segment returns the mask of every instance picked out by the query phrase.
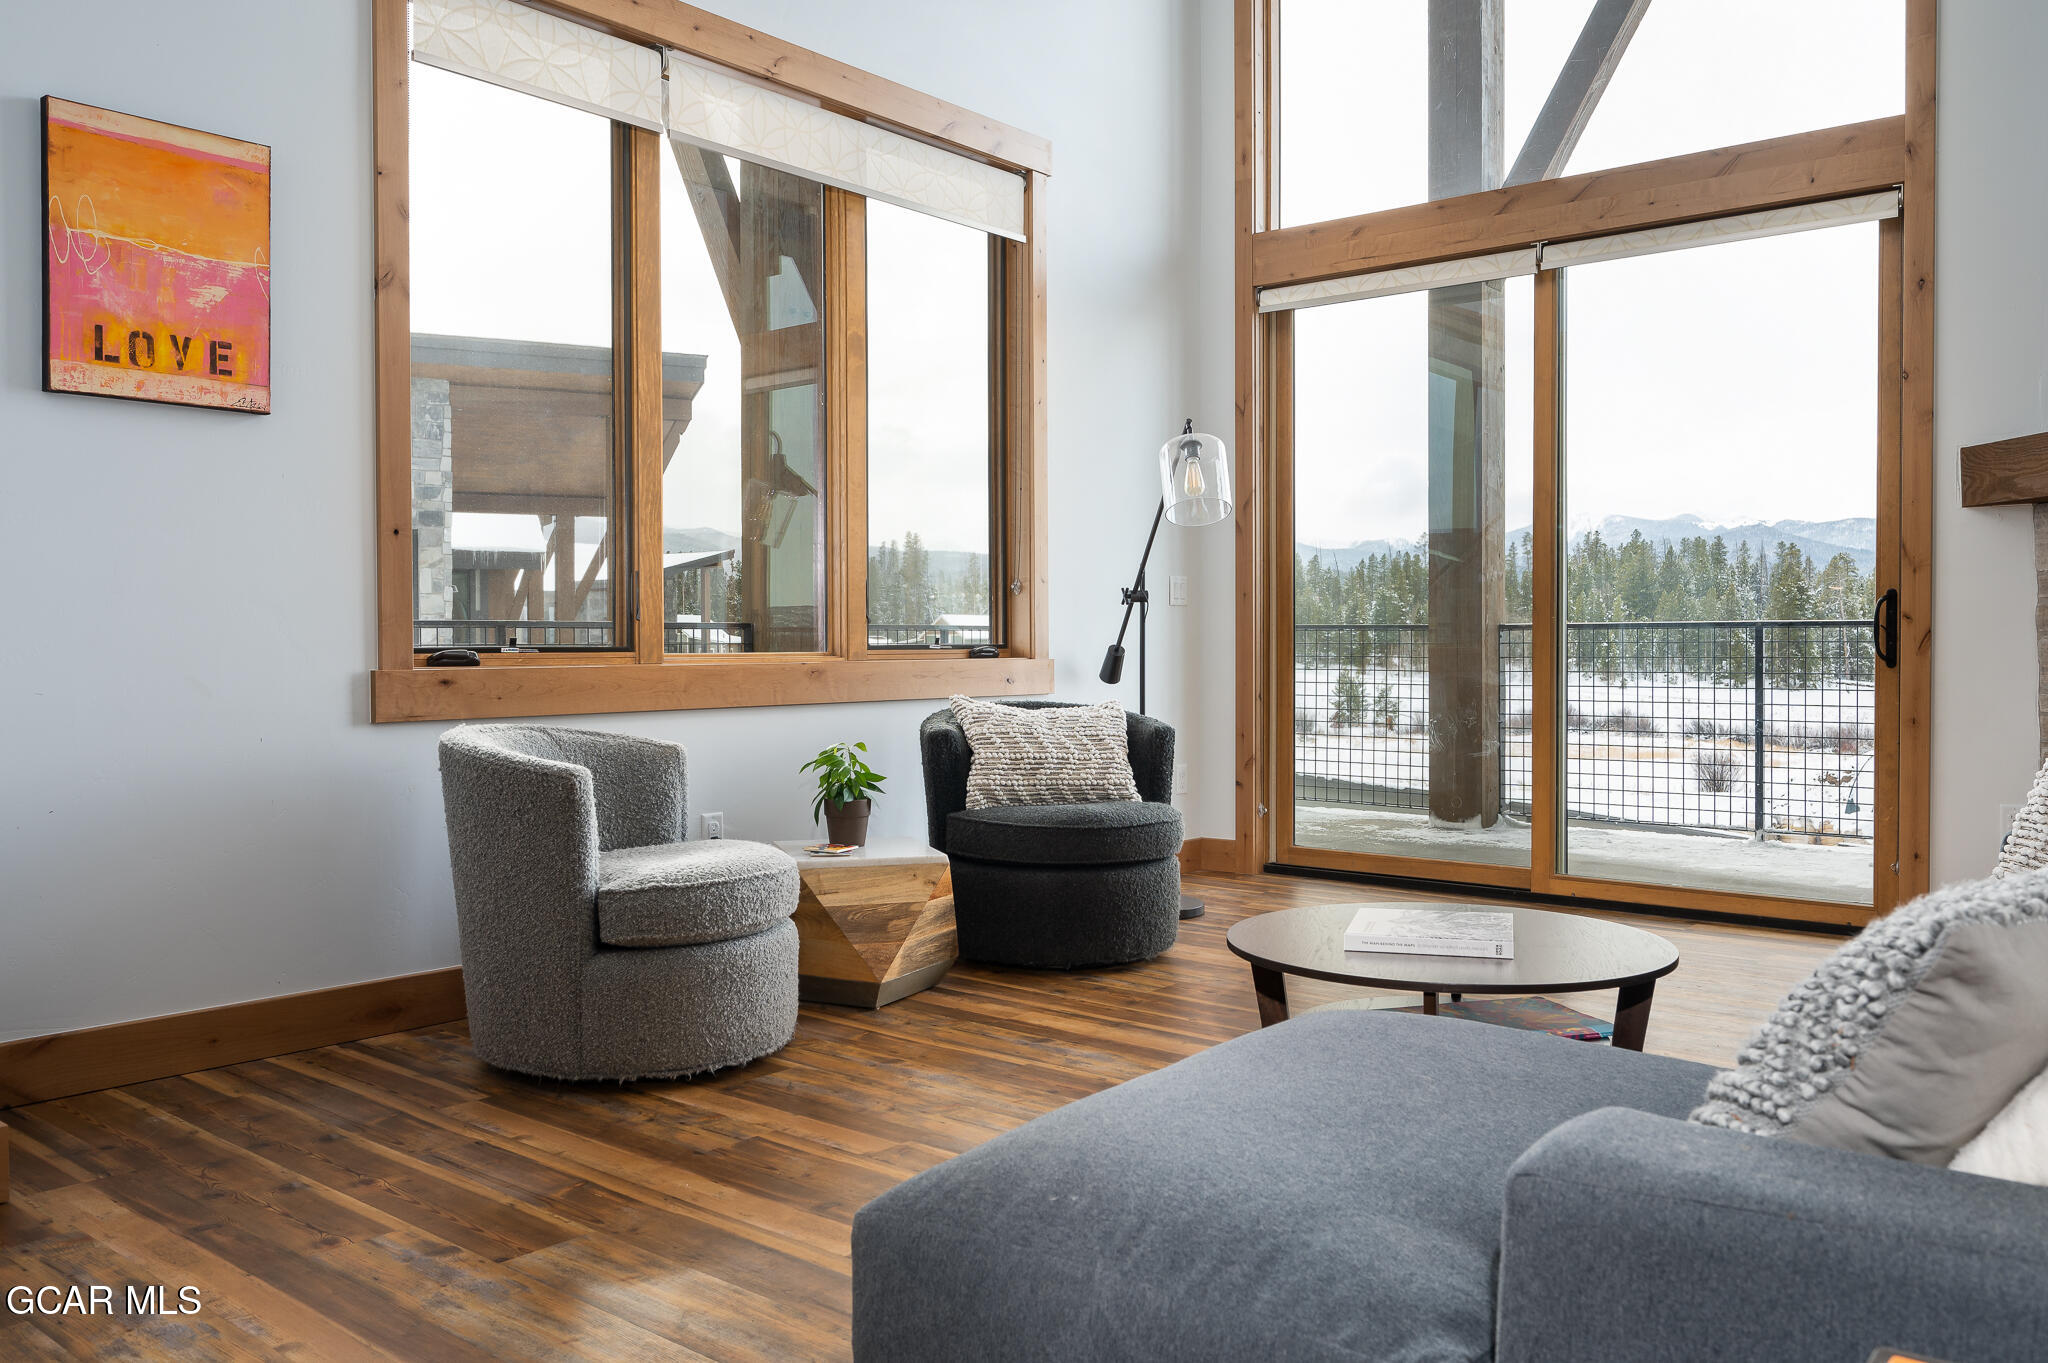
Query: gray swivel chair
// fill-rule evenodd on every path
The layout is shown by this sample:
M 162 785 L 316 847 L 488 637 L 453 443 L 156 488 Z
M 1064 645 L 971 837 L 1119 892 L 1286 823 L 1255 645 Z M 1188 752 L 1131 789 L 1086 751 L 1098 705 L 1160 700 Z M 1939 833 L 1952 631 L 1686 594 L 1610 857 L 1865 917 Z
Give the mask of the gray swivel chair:
M 727 840 L 686 842 L 686 753 L 676 744 L 608 733 L 523 725 L 478 725 L 452 729 L 440 739 L 440 761 L 470 1028 L 477 1056 L 497 1067 L 560 1080 L 613 1080 L 683 1076 L 744 1063 L 782 1048 L 793 1034 L 798 1006 L 797 868 L 789 856 L 766 844 Z
M 964 731 L 949 708 L 928 716 L 920 730 L 930 844 L 949 855 L 960 956 L 968 959 L 1021 966 L 1066 968 L 1147 960 L 1174 945 L 1180 913 L 1179 853 L 1183 822 L 1171 799 L 1175 733 L 1169 724 L 1127 713 L 1128 752 L 1141 801 L 965 809 L 972 754 Z M 1019 701 L 1024 708 L 1049 708 L 1064 702 Z

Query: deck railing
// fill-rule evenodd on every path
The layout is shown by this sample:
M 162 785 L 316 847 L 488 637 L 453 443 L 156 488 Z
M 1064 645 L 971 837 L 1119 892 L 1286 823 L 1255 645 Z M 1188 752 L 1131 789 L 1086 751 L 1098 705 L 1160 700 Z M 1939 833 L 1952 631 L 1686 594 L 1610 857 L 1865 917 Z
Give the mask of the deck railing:
M 1650 828 L 1857 839 L 1871 838 L 1876 676 L 1870 623 L 1858 620 L 1571 623 L 1566 629 L 1565 756 L 1568 818 Z M 1500 809 L 1526 817 L 1531 799 L 1532 678 L 1530 625 L 1501 625 L 1497 658 L 1498 702 L 1491 717 L 1430 719 L 1427 627 L 1423 625 L 1310 625 L 1297 627 L 1294 686 L 1296 797 L 1314 803 L 1419 811 L 1428 810 L 1431 752 L 1456 743 L 1490 748 L 1497 767 Z

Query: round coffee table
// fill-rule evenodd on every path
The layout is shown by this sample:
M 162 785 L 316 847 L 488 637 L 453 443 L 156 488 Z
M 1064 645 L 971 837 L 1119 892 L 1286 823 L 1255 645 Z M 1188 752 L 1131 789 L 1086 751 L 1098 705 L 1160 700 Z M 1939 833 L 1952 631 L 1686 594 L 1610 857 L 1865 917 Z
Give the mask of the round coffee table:
M 1362 904 L 1354 902 L 1280 909 L 1245 919 L 1229 928 L 1227 946 L 1250 964 L 1263 1028 L 1288 1018 L 1285 975 L 1423 994 L 1425 1013 L 1436 1014 L 1440 993 L 1521 995 L 1619 989 L 1612 1045 L 1641 1051 L 1657 979 L 1677 968 L 1679 953 L 1668 941 L 1647 931 L 1590 917 L 1525 908 L 1505 909 L 1516 916 L 1513 959 L 1350 952 L 1343 948 L 1343 933 Z M 1384 907 L 1503 911 L 1499 905 L 1418 902 L 1378 905 Z

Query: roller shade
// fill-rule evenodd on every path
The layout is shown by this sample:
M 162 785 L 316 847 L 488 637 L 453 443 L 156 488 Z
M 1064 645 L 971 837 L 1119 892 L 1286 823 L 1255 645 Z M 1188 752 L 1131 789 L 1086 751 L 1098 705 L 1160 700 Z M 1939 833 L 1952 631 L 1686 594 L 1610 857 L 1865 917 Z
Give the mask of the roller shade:
M 663 127 L 662 62 L 660 50 L 641 46 L 508 0 L 414 0 L 411 9 L 412 58 L 434 66 L 658 132 Z
M 1535 274 L 1538 267 L 1538 250 L 1527 249 L 1381 272 L 1363 274 L 1306 284 L 1271 287 L 1259 290 L 1258 301 L 1260 312 L 1291 310 L 1413 292 L 1451 285 Z
M 1024 181 L 1018 175 L 830 111 L 704 64 L 673 50 L 669 54 L 666 130 L 674 138 L 716 153 L 735 156 L 1013 240 L 1024 240 Z
M 1896 189 L 1872 194 L 1584 240 L 1545 245 L 1541 252 L 1541 268 L 1553 269 L 1831 227 L 1883 220 L 1899 215 L 1901 194 Z

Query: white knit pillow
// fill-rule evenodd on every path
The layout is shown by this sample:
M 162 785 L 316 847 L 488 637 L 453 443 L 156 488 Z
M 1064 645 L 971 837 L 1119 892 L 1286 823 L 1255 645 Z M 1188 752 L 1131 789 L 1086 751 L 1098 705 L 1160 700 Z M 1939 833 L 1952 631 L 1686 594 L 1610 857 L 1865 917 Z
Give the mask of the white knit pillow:
M 971 752 L 966 808 L 1139 801 L 1129 757 L 1126 713 L 1116 702 L 1035 709 L 1005 705 L 954 695 L 949 702 L 967 737 Z
M 2038 774 L 1999 854 L 1992 876 L 2005 877 L 2048 866 L 2048 766 L 2044 766 Z
M 2042 1071 L 1979 1134 L 1959 1151 L 1949 1167 L 1959 1171 L 2048 1186 L 2048 1069 Z

